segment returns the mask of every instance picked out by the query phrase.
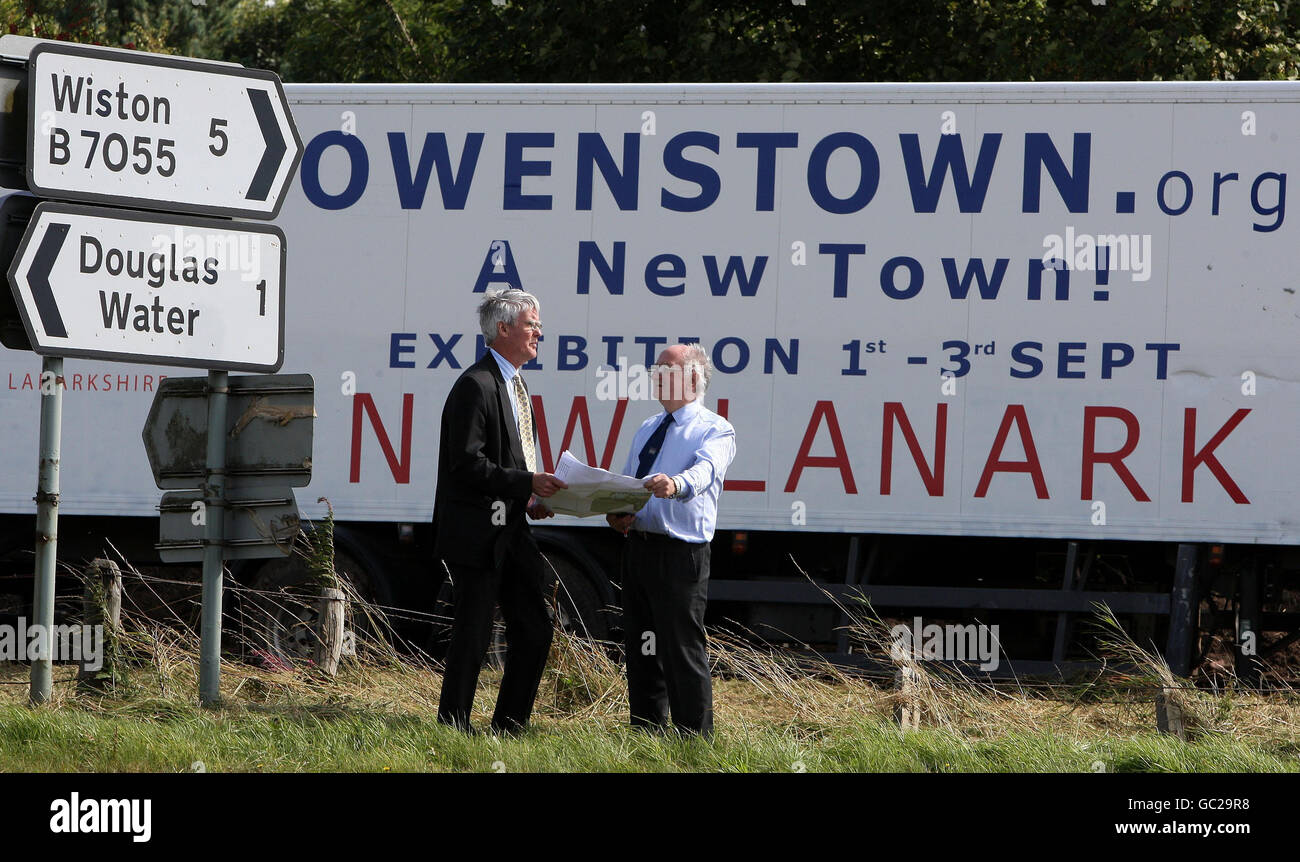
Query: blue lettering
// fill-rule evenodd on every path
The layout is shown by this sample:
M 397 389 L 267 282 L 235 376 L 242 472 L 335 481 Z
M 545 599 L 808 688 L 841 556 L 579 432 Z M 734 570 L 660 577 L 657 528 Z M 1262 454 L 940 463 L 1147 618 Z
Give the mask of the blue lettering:
M 554 133 L 506 133 L 505 154 L 503 210 L 550 210 L 552 206 L 551 195 L 526 195 L 522 193 L 522 178 L 529 176 L 551 176 L 551 163 L 547 161 L 524 160 L 523 151 L 529 148 L 550 148 L 554 146 Z
M 1073 138 L 1072 169 L 1067 169 L 1049 134 L 1045 133 L 1026 133 L 1023 176 L 1022 211 L 1036 213 L 1040 211 L 1041 172 L 1046 167 L 1057 190 L 1070 213 L 1088 212 L 1091 133 L 1074 133 Z
M 318 135 L 309 142 L 305 149 L 299 172 L 304 193 L 310 202 L 321 209 L 332 210 L 346 209 L 358 201 L 367 186 L 369 165 L 368 156 L 364 145 L 358 137 L 338 130 L 332 130 Z M 320 161 L 326 149 L 331 146 L 342 146 L 349 157 L 350 170 L 348 184 L 343 191 L 335 195 L 328 194 L 321 185 L 319 175 Z
M 618 168 L 601 134 L 596 132 L 581 132 L 578 136 L 577 159 L 577 184 L 575 209 L 580 210 L 592 210 L 593 182 L 593 167 L 598 167 L 612 196 L 620 210 L 627 211 L 637 210 L 639 179 L 639 154 L 640 134 L 633 132 L 624 133 L 623 158 L 622 170 Z
M 740 294 L 745 297 L 751 297 L 755 295 L 764 271 L 767 260 L 767 256 L 756 256 L 752 271 L 746 274 L 743 258 L 739 256 L 730 256 L 725 270 L 719 277 L 716 255 L 705 255 L 704 262 L 710 289 L 714 296 L 724 296 L 728 294 L 731 281 L 735 277 L 737 281 Z
M 720 138 L 716 135 L 701 131 L 681 132 L 668 141 L 664 151 L 663 160 L 664 167 L 673 177 L 699 185 L 700 193 L 694 197 L 683 197 L 661 188 L 661 205 L 664 209 L 680 212 L 695 212 L 703 210 L 715 203 L 721 191 L 721 181 L 717 172 L 710 166 L 687 159 L 682 151 L 693 146 L 703 147 L 716 154 L 720 152 Z
M 753 148 L 757 150 L 755 211 L 774 211 L 774 199 L 776 152 L 778 148 L 795 148 L 798 144 L 798 132 L 742 132 L 737 134 L 737 148 Z
M 861 135 L 850 132 L 836 132 L 820 140 L 810 155 L 807 170 L 807 183 L 809 191 L 815 202 L 825 211 L 836 214 L 848 214 L 858 212 L 869 204 L 879 186 L 880 170 L 878 154 L 869 140 Z M 850 148 L 857 155 L 860 167 L 859 183 L 857 188 L 848 198 L 836 198 L 828 188 L 827 168 L 830 157 L 839 148 Z
M 924 174 L 918 134 L 900 134 L 900 142 L 915 213 L 935 213 L 947 174 L 951 171 L 960 213 L 981 212 L 1000 144 L 1001 133 L 983 134 L 976 166 L 974 185 L 970 182 L 960 134 L 941 135 L 928 180 Z
M 403 209 L 421 209 L 433 166 L 437 166 L 440 191 L 444 210 L 464 210 L 484 137 L 484 132 L 467 133 L 460 161 L 453 176 L 445 133 L 426 133 L 416 172 L 412 175 L 405 133 L 389 132 L 387 136 L 400 203 Z

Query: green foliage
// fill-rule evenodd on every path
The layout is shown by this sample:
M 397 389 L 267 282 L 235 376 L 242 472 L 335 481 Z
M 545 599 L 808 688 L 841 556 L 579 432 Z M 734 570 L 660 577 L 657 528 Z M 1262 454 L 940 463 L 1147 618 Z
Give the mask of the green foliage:
M 221 3 L 224 19 L 215 25 L 203 55 L 276 71 L 287 82 L 392 82 L 437 80 L 437 60 L 443 49 L 437 17 L 439 5 L 418 0 L 286 0 L 268 5 L 264 0 L 239 0 Z
M 155 52 L 193 55 L 206 50 L 206 15 L 203 5 L 183 0 L 0 0 L 0 20 L 6 33 Z
M 706 0 L 557 0 L 545 2 L 465 0 L 0 0 L 0 16 L 8 31 L 208 57 L 276 71 L 288 82 L 857 82 L 1286 79 L 1300 75 L 1300 6 L 1287 0 L 910 0 L 769 2 Z
M 303 531 L 306 547 L 305 554 L 307 569 L 311 582 L 322 588 L 339 589 L 339 582 L 335 569 L 334 528 L 334 515 L 332 506 L 327 499 L 322 497 L 317 500 L 327 505 L 327 515 L 321 522 Z

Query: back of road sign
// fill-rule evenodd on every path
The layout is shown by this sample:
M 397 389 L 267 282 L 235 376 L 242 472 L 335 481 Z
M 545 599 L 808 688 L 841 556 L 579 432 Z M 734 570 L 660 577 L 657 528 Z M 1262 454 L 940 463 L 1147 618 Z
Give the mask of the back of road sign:
M 303 487 L 311 481 L 314 410 L 314 384 L 311 374 L 231 376 L 228 380 L 229 399 L 227 413 L 225 473 L 230 483 L 244 489 Z M 159 385 L 143 431 L 145 448 L 157 486 L 163 489 L 198 488 L 204 483 L 206 463 L 208 381 L 202 377 L 169 377 Z

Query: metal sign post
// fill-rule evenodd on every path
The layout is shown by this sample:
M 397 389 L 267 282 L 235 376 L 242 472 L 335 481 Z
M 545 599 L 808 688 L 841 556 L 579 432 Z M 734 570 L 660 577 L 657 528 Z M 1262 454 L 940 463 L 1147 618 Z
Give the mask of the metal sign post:
M 33 605 L 34 622 L 41 627 L 38 642 L 39 656 L 32 658 L 30 700 L 34 705 L 49 701 L 52 691 L 55 571 L 57 552 L 57 530 L 60 481 L 59 475 L 61 428 L 63 358 L 48 356 L 44 358 L 41 382 L 40 445 L 37 495 L 36 550 L 36 574 Z
M 228 373 L 224 371 L 210 371 L 208 377 L 207 421 L 210 432 L 207 436 L 206 457 L 207 463 L 204 500 L 206 515 L 205 542 L 203 554 L 199 698 L 201 706 L 214 706 L 220 702 L 220 656 L 221 644 L 224 518 L 225 512 L 225 470 Z
M 310 483 L 315 386 L 310 375 L 253 375 L 230 378 L 225 371 L 211 371 L 207 377 L 168 378 L 157 390 L 142 436 L 156 484 L 163 489 L 203 489 L 165 494 L 160 507 L 160 554 L 166 562 L 203 561 L 200 661 L 200 705 L 211 706 L 220 703 L 220 666 L 223 564 L 225 560 L 285 557 L 292 548 L 298 529 L 298 514 L 291 487 Z M 193 516 L 196 506 L 204 513 L 200 532 Z

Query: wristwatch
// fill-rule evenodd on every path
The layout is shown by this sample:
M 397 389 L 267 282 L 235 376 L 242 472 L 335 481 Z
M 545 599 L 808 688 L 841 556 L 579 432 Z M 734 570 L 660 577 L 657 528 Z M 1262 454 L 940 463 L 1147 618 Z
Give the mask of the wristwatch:
M 679 499 L 682 497 L 684 489 L 684 482 L 680 476 L 671 477 L 674 484 L 675 492 L 670 497 L 670 499 Z

